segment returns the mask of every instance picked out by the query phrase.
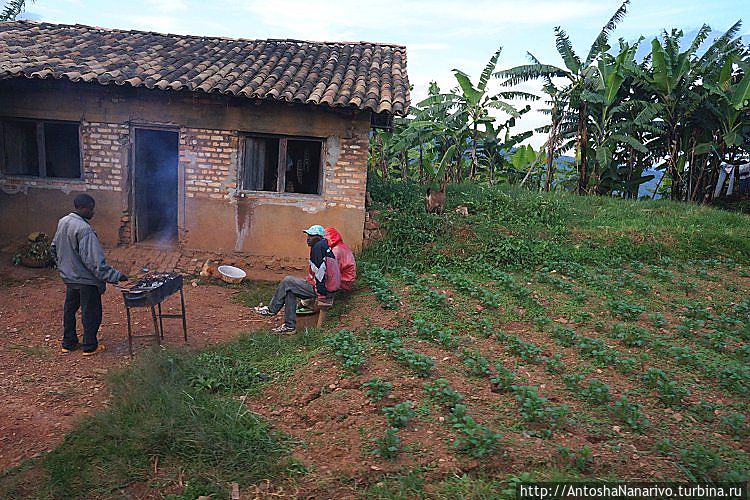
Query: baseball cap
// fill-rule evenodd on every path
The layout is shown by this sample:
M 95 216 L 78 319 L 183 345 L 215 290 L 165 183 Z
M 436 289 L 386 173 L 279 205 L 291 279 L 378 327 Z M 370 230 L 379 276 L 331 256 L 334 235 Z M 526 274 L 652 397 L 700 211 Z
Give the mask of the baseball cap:
M 325 229 L 320 225 L 314 225 L 309 228 L 302 231 L 310 235 L 316 235 L 321 237 L 325 237 Z

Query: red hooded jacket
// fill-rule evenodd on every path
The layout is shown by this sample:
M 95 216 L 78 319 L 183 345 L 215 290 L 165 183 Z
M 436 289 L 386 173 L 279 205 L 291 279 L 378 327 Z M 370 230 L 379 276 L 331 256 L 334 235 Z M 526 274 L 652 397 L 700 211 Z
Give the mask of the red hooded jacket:
M 356 262 L 352 250 L 344 243 L 340 234 L 335 228 L 326 228 L 326 239 L 335 256 L 340 268 L 341 280 L 341 284 L 340 288 L 345 291 L 352 291 L 356 277 Z

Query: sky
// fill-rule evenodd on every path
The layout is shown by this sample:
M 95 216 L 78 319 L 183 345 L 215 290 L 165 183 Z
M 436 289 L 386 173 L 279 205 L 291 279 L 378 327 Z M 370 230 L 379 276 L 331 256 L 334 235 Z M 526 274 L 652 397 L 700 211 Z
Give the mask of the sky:
M 436 81 L 444 91 L 457 85 L 452 70 L 459 69 L 470 75 L 475 82 L 492 54 L 502 46 L 498 69 L 528 63 L 527 50 L 544 63 L 563 65 L 555 49 L 554 28 L 559 25 L 567 32 L 577 53 L 584 58 L 595 37 L 620 4 L 622 0 L 468 0 L 380 0 L 365 2 L 341 0 L 118 0 L 37 0 L 33 3 L 27 0 L 27 12 L 20 18 L 59 23 L 75 23 L 109 28 L 132 29 L 172 33 L 257 39 L 284 38 L 318 41 L 362 41 L 396 43 L 407 47 L 409 80 L 413 87 L 412 104 L 425 98 L 430 81 Z M 706 23 L 719 33 L 740 19 L 747 21 L 741 32 L 750 39 L 750 0 L 632 0 L 626 16 L 612 37 L 633 41 L 643 34 L 648 41 L 665 29 L 679 28 L 688 33 Z M 513 133 L 529 130 L 546 122 L 545 116 L 535 111 L 524 116 Z M 538 134 L 529 141 L 537 147 L 545 139 Z M 538 93 L 539 85 L 529 84 L 523 88 Z

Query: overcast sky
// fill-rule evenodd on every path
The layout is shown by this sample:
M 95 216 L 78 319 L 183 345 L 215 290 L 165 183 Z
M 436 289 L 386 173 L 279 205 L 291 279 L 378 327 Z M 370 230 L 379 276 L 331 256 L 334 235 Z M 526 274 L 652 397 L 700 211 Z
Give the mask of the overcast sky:
M 430 80 L 436 80 L 445 91 L 456 85 L 451 69 L 458 68 L 471 75 L 474 82 L 495 49 L 503 47 L 499 68 L 526 63 L 526 52 L 530 51 L 541 61 L 559 65 L 563 64 L 555 49 L 553 29 L 559 25 L 567 31 L 577 52 L 584 58 L 595 36 L 620 4 L 621 0 L 501 0 L 491 1 L 427 0 L 423 1 L 379 0 L 364 2 L 340 0 L 216 0 L 209 1 L 179 0 L 38 0 L 28 5 L 26 18 L 57 23 L 76 23 L 103 27 L 201 35 L 249 38 L 288 38 L 321 41 L 359 41 L 388 42 L 407 45 L 409 78 L 414 87 L 411 102 L 415 103 L 424 98 Z M 750 0 L 632 0 L 628 14 L 615 33 L 613 41 L 620 37 L 634 41 L 640 34 L 651 38 L 663 29 L 677 27 L 689 32 L 706 23 L 717 31 L 726 29 L 739 18 L 747 21 L 741 33 L 750 34 Z M 544 116 L 536 114 L 521 121 L 520 128 L 528 129 L 544 121 Z M 537 136 L 532 142 L 536 145 L 544 140 Z

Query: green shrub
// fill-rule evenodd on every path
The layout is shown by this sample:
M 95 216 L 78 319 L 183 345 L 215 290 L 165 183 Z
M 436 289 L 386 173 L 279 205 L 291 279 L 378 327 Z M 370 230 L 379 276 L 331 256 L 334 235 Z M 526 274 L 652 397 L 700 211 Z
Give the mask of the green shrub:
M 344 369 L 351 372 L 359 373 L 365 362 L 365 358 L 363 355 L 365 349 L 363 345 L 359 343 L 353 333 L 348 330 L 344 329 L 338 332 L 334 335 L 324 340 L 324 342 L 340 360 Z
M 464 400 L 463 396 L 450 387 L 448 380 L 441 378 L 436 380 L 433 382 L 425 383 L 424 388 L 429 397 L 448 409 L 451 409 Z
M 589 379 L 587 387 L 583 388 L 580 392 L 583 397 L 593 403 L 598 404 L 603 404 L 610 401 L 611 397 L 610 390 L 611 392 L 610 386 L 595 379 Z
M 631 403 L 626 395 L 622 395 L 614 404 L 612 408 L 613 414 L 624 423 L 632 430 L 637 432 L 641 432 L 651 424 L 646 417 L 642 414 L 640 405 Z
M 398 428 L 404 428 L 415 415 L 413 408 L 413 401 L 405 401 L 391 407 L 384 407 L 382 411 L 391 427 Z
M 492 375 L 490 378 L 491 383 L 495 385 L 499 391 L 510 391 L 516 382 L 517 377 L 515 373 L 507 368 L 500 362 L 496 362 L 494 366 L 496 370 L 496 375 Z
M 373 442 L 374 446 L 373 453 L 385 459 L 392 459 L 397 457 L 401 452 L 401 442 L 400 438 L 397 434 L 398 430 L 394 428 L 390 428 L 386 430 L 384 437 L 376 438 Z
M 499 447 L 499 441 L 503 436 L 478 423 L 470 415 L 464 415 L 452 425 L 459 435 L 455 440 L 453 446 L 460 451 L 469 455 L 475 458 L 480 458 L 496 452 Z
M 680 450 L 680 464 L 683 470 L 690 481 L 713 482 L 717 469 L 722 466 L 722 461 L 718 450 L 710 448 L 698 443 L 694 443 L 688 448 Z
M 463 354 L 463 363 L 471 376 L 482 377 L 490 375 L 489 364 L 488 360 L 482 356 L 479 352 L 473 351 L 465 350 Z
M 747 437 L 749 433 L 745 415 L 738 412 L 734 412 L 727 415 L 722 416 L 722 424 L 727 431 L 734 439 L 738 441 Z
M 373 402 L 377 402 L 381 400 L 391 392 L 393 387 L 391 383 L 378 378 L 374 378 L 363 384 L 362 387 L 367 389 L 367 397 Z

